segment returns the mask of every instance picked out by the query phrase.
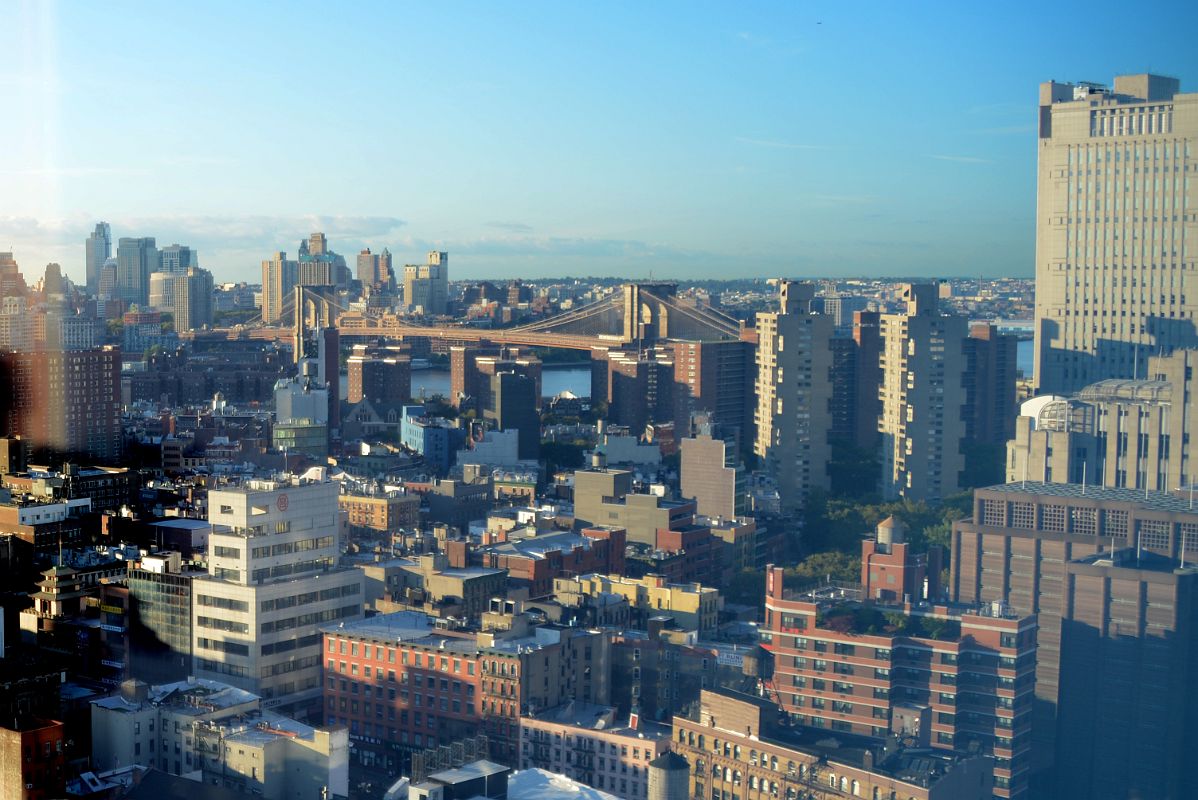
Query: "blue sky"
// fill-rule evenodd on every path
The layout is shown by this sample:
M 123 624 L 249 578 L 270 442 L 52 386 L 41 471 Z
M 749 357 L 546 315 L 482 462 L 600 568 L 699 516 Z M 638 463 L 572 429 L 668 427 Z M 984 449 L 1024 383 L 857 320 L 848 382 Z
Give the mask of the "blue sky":
M 84 238 L 96 220 L 108 220 L 116 236 L 146 236 L 193 245 L 219 280 L 260 280 L 259 260 L 321 228 L 339 253 L 388 246 L 400 263 L 420 260 L 429 248 L 449 250 L 453 278 L 564 275 L 715 277 L 755 275 L 1032 275 L 1036 113 L 1037 83 L 1049 79 L 1110 81 L 1116 73 L 1153 71 L 1181 77 L 1183 89 L 1198 91 L 1197 4 L 1156 3 L 1132 13 L 1102 2 L 1044 4 L 894 3 L 196 3 L 52 2 L 0 0 L 0 23 L 9 52 L 0 62 L 0 249 L 12 249 L 28 275 L 53 260 L 81 279 Z

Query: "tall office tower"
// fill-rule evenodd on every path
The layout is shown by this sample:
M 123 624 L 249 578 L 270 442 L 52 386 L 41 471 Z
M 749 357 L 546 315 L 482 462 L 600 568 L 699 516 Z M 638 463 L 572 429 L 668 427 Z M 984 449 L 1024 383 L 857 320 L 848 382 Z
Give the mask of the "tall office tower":
M 118 241 L 117 254 L 116 292 L 119 298 L 129 304 L 148 305 L 150 275 L 159 270 L 159 255 L 154 237 L 137 238 L 123 237 Z
M 17 295 L 0 298 L 0 351 L 19 351 L 30 350 L 33 346 L 33 326 L 28 309 L 25 297 Z
M 363 613 L 363 572 L 339 566 L 341 539 L 338 518 L 338 484 L 292 481 L 248 481 L 242 486 L 211 491 L 208 498 L 210 523 L 208 575 L 193 581 L 192 647 L 196 677 L 227 682 L 262 696 L 264 705 L 289 713 L 320 714 L 322 656 L 321 626 L 342 620 L 359 619 Z
M 1198 732 L 1198 698 L 1191 689 L 1196 676 L 1194 566 L 1198 553 L 1198 513 L 1184 495 L 1070 484 L 1020 482 L 975 490 L 973 518 L 954 523 L 951 545 L 950 595 L 961 602 L 1001 602 L 1020 614 L 1038 614 L 1039 627 L 1032 729 L 1034 766 L 1046 796 L 1065 798 L 1198 797 L 1198 786 L 1187 746 Z M 1060 783 L 1053 785 L 1053 763 Z
M 184 274 L 190 268 L 198 266 L 198 262 L 195 251 L 188 247 L 177 244 L 173 244 L 161 249 L 160 254 L 160 268 L 162 272 Z
M 182 276 L 178 274 L 164 271 L 151 272 L 150 279 L 148 301 L 149 306 L 154 310 L 169 313 L 174 313 L 176 286 L 181 280 Z
M 209 271 L 196 267 L 189 267 L 175 283 L 173 311 L 175 320 L 175 330 L 180 331 L 189 331 L 212 325 L 213 320 L 213 292 L 214 284 L 212 275 Z
M 0 353 L 0 384 L 7 388 L 0 395 L 0 430 L 9 435 L 19 435 L 26 440 L 30 449 L 41 451 L 38 457 L 60 454 L 111 464 L 120 458 L 123 444 L 120 415 L 120 349 L 113 347 L 79 350 Z
M 522 460 L 535 460 L 539 458 L 541 429 L 537 403 L 538 382 L 531 377 L 512 371 L 503 371 L 490 376 L 489 383 L 488 403 L 484 409 L 484 417 L 493 421 L 499 430 L 518 430 L 518 457 Z
M 404 303 L 409 310 L 417 311 L 430 316 L 442 315 L 447 312 L 448 296 L 448 253 L 433 251 L 428 253 L 427 263 L 423 265 L 405 265 L 404 270 Z
M 829 489 L 828 465 L 831 455 L 828 433 L 832 423 L 830 410 L 833 324 L 832 317 L 811 313 L 815 284 L 778 280 L 779 311 L 757 313 L 757 405 L 755 413 L 756 437 L 754 452 L 764 460 L 765 468 L 778 485 L 782 507 L 789 511 L 801 510 L 811 489 Z
M 94 295 L 99 291 L 99 285 L 100 271 L 106 261 L 112 254 L 112 244 L 111 229 L 108 223 L 102 222 L 96 224 L 95 229 L 85 242 L 86 283 L 88 292 Z
M 698 515 L 714 518 L 733 519 L 747 513 L 747 477 L 738 457 L 735 438 L 720 438 L 718 426 L 709 426 L 706 431 L 680 441 L 681 458 L 680 463 L 682 497 L 695 500 Z
M 321 232 L 313 232 L 308 239 L 308 254 L 314 257 L 328 254 L 327 237 Z
M 115 257 L 109 257 L 100 268 L 97 289 L 97 296 L 104 299 L 112 299 L 116 297 L 116 284 L 117 266 Z
M 1028 402 L 1024 415 L 1016 419 L 1014 436 L 1007 444 L 1007 481 L 1030 480 L 1054 483 L 1087 483 L 1103 486 L 1167 491 L 1188 486 L 1198 478 L 1194 471 L 1198 461 L 1198 438 L 1189 434 L 1198 424 L 1198 404 L 1192 401 L 1198 388 L 1193 377 L 1198 351 L 1177 349 L 1170 355 L 1148 358 L 1147 377 L 1137 380 L 1107 380 L 1085 387 L 1075 395 Z
M 17 263 L 11 252 L 0 252 L 0 298 L 15 296 L 25 296 L 28 291 L 28 287 Z
M 1041 83 L 1040 96 L 1037 239 L 1035 387 L 1042 393 L 1067 393 L 1104 378 L 1137 378 L 1149 354 L 1198 345 L 1193 321 L 1198 308 L 1198 291 L 1186 284 L 1185 270 L 1195 268 L 1192 221 L 1192 210 L 1198 202 L 1198 183 L 1186 177 L 1194 168 L 1198 147 L 1198 94 L 1181 94 L 1177 79 L 1141 74 L 1116 77 L 1113 91 L 1096 84 Z
M 262 261 L 262 319 L 265 324 L 275 324 L 286 317 L 286 307 L 290 301 L 298 276 L 298 262 L 287 260 L 285 252 L 277 252 L 271 258 Z
M 967 329 L 966 318 L 941 315 L 938 306 L 938 287 L 934 284 L 905 284 L 900 295 L 907 305 L 905 313 L 881 315 L 881 336 L 883 341 L 880 431 L 882 438 L 882 485 L 884 497 L 937 501 L 958 492 L 965 464 L 962 447 L 967 431 L 963 415 L 967 397 L 963 376 L 966 365 L 964 347 Z
M 362 286 L 364 291 L 375 284 L 377 280 L 378 262 L 378 256 L 372 253 L 369 248 L 365 248 L 357 255 L 356 270 L 356 278 Z

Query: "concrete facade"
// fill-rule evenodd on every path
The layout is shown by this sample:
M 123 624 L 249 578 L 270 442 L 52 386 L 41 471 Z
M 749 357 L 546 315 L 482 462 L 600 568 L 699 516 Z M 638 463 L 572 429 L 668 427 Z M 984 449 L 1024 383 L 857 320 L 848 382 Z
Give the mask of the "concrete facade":
M 1113 91 L 1094 84 L 1043 83 L 1040 87 L 1039 148 L 1036 254 L 1036 360 L 1034 385 L 1040 392 L 1065 393 L 1105 378 L 1135 378 L 1150 353 L 1198 344 L 1194 324 L 1198 293 L 1186 285 L 1186 272 L 1195 266 L 1193 209 L 1198 201 L 1198 183 L 1190 178 L 1198 151 L 1198 94 L 1181 94 L 1178 80 L 1145 74 L 1115 77 Z
M 282 707 L 299 714 L 318 701 L 321 693 L 320 625 L 362 617 L 364 575 L 358 570 L 340 568 L 341 538 L 338 522 L 338 486 L 333 483 L 291 483 L 253 480 L 242 487 L 212 491 L 209 495 L 209 519 L 214 527 L 209 540 L 209 575 L 193 582 L 193 651 L 196 676 L 224 681 L 262 696 L 265 707 Z

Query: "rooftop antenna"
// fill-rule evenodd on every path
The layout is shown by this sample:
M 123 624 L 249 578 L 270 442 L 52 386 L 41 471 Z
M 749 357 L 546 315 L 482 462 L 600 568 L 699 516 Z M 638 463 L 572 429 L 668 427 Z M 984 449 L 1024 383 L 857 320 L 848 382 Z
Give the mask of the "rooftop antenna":
M 1087 463 L 1083 461 L 1082 489 L 1081 493 L 1084 497 L 1086 493 L 1087 479 Z
M 1023 471 L 1022 489 L 1026 489 L 1029 455 L 1025 452 L 1024 458 Z
M 1138 363 L 1139 347 L 1135 345 L 1133 353 L 1133 371 L 1132 380 L 1137 379 L 1138 375 Z

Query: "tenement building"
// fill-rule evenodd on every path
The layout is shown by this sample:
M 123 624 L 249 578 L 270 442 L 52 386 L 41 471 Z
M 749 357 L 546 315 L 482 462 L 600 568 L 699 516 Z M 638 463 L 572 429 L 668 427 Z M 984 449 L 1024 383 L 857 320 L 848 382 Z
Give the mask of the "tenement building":
M 1198 148 L 1198 93 L 1182 94 L 1177 79 L 1145 74 L 1116 76 L 1113 89 L 1094 83 L 1064 84 L 1051 81 L 1040 85 L 1036 276 L 1035 385 L 1040 392 L 1066 393 L 1106 378 L 1138 378 L 1149 354 L 1198 344 L 1194 323 L 1198 294 L 1185 286 L 1185 272 L 1195 267 L 1193 243 L 1186 244 L 1187 227 L 1192 238 L 1198 184 L 1191 177 Z
M 1189 687 L 1194 678 L 1194 567 L 1198 554 L 1198 514 L 1186 493 L 1172 494 L 1081 485 L 1019 482 L 976 490 L 973 517 L 953 524 L 950 588 L 952 596 L 963 602 L 1002 603 L 1018 614 L 1037 615 L 1039 623 L 1033 722 L 1033 785 L 1041 785 L 1055 797 L 1189 797 L 1198 792 L 1193 775 L 1176 745 L 1194 737 L 1198 706 Z
M 264 707 L 280 707 L 300 716 L 319 709 L 321 694 L 321 626 L 334 621 L 358 619 L 363 613 L 363 572 L 340 567 L 341 537 L 338 522 L 338 485 L 330 482 L 291 480 L 254 481 L 209 492 L 209 520 L 212 524 L 208 555 L 208 576 L 193 580 L 192 643 L 196 676 L 220 680 L 262 696 Z
M 992 761 L 990 757 L 922 748 L 909 748 L 847 733 L 787 724 L 779 721 L 774 702 L 753 695 L 703 689 L 697 708 L 689 715 L 673 717 L 673 750 L 690 764 L 689 797 L 719 800 L 739 798 L 783 798 L 787 800 L 837 800 L 848 797 L 906 800 L 990 800 L 993 791 L 991 783 Z

